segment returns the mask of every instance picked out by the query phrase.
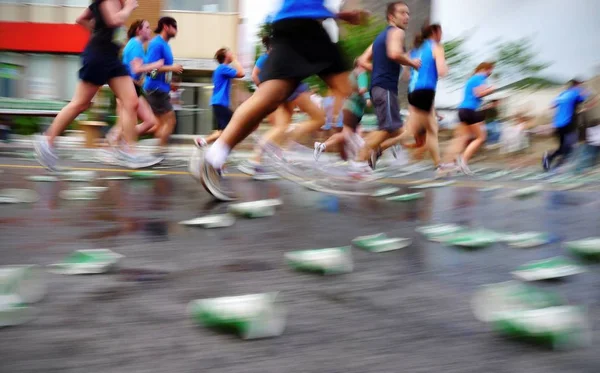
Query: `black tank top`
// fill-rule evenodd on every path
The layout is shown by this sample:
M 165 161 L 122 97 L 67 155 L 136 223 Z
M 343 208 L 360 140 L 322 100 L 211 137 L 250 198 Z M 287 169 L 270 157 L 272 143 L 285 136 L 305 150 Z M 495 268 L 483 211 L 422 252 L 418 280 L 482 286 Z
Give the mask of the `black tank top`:
M 105 57 L 109 57 L 113 56 L 118 58 L 119 52 L 122 47 L 125 43 L 127 38 L 125 27 L 109 27 L 104 20 L 100 7 L 100 4 L 106 0 L 96 0 L 88 7 L 92 13 L 95 24 L 91 37 L 86 47 L 86 50 L 104 55 Z

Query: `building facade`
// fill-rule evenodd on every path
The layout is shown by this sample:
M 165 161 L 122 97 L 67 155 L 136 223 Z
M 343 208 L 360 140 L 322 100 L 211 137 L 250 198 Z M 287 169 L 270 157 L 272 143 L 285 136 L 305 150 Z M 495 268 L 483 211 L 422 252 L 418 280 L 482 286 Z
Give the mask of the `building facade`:
M 0 0 L 0 97 L 68 100 L 72 97 L 77 80 L 80 63 L 79 56 L 89 38 L 89 32 L 73 22 L 89 5 L 91 0 Z M 184 91 L 184 101 L 209 115 L 207 108 L 211 92 L 211 75 L 216 65 L 213 59 L 215 51 L 224 46 L 237 50 L 238 42 L 239 0 L 143 0 L 130 18 L 130 22 L 136 19 L 148 19 L 153 28 L 161 16 L 171 16 L 178 21 L 178 36 L 171 41 L 175 62 L 184 65 L 183 82 L 194 85 Z

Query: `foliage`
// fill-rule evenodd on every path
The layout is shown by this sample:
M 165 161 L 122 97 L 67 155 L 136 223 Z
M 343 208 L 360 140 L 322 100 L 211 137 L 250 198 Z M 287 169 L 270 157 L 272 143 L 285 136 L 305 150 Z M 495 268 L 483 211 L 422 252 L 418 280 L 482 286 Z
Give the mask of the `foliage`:
M 32 135 L 41 131 L 41 124 L 42 118 L 34 116 L 19 116 L 14 118 L 12 128 L 12 133 L 19 135 Z

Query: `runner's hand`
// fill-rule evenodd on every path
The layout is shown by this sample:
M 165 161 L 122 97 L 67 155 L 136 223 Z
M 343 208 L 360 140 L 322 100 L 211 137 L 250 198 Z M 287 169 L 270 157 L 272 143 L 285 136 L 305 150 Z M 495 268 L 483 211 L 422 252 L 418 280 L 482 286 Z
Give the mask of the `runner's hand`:
M 371 99 L 367 99 L 366 102 L 366 106 L 370 108 L 371 106 L 372 108 L 372 103 Z
M 410 61 L 412 62 L 412 67 L 416 69 L 417 70 L 421 68 L 422 63 L 420 59 L 414 59 Z
M 183 71 L 184 70 L 182 65 L 178 64 L 173 64 L 175 65 L 172 65 L 171 71 L 178 74 L 181 74 Z
M 132 10 L 136 9 L 138 6 L 138 1 L 136 0 L 126 0 L 124 7 L 129 9 Z

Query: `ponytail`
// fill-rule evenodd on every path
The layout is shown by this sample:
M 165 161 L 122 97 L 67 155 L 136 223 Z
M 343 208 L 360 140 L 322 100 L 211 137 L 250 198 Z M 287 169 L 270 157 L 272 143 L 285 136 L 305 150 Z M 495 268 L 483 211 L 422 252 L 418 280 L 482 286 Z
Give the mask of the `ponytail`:
M 146 20 L 141 19 L 138 19 L 133 22 L 130 26 L 127 33 L 128 39 L 131 39 L 137 36 L 137 32 L 141 29 L 145 21 Z
M 430 24 L 426 22 L 421 29 L 421 32 L 416 34 L 413 43 L 413 49 L 417 49 L 423 44 L 425 40 L 429 39 L 436 32 L 441 31 L 441 24 Z

